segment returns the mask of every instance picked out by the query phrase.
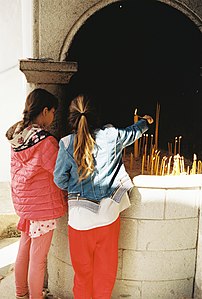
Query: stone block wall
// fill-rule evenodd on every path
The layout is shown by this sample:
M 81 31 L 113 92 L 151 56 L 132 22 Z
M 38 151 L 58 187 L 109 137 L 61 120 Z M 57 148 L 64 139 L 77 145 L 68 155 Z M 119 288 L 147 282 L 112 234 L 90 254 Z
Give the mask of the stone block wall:
M 194 294 L 194 284 L 198 283 L 200 279 L 196 278 L 197 268 L 196 270 L 197 259 L 200 250 L 198 241 L 199 237 L 199 208 L 201 200 L 201 193 L 202 175 L 187 176 L 179 177 L 138 176 L 134 178 L 135 186 L 130 193 L 131 207 L 121 213 L 121 229 L 119 245 L 119 263 L 116 283 L 113 292 L 112 299 L 124 298 L 137 299 L 170 299 L 191 298 Z M 55 234 L 51 252 L 49 255 L 49 288 L 53 290 L 63 299 L 73 299 L 72 291 L 73 281 L 73 272 L 69 255 L 66 226 L 67 222 L 66 216 L 61 221 L 61 225 Z M 55 269 L 51 266 L 57 264 L 58 271 L 56 280 Z M 196 296 L 192 298 L 202 298 Z

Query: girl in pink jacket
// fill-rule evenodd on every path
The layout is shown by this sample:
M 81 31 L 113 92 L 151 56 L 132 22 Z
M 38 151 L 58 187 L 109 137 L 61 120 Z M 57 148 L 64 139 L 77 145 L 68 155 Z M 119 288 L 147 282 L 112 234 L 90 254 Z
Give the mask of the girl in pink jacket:
M 21 235 L 18 253 L 15 263 L 15 273 L 16 295 L 17 299 L 43 299 L 43 288 L 46 265 L 46 261 L 52 238 L 55 227 L 56 229 L 57 219 L 65 214 L 67 206 L 65 201 L 63 192 L 56 186 L 53 180 L 53 172 L 58 151 L 58 142 L 56 138 L 47 131 L 47 127 L 54 121 L 54 114 L 58 105 L 58 100 L 54 95 L 43 89 L 37 88 L 30 93 L 27 97 L 23 114 L 23 119 L 14 125 L 7 131 L 6 135 L 11 145 L 11 190 L 14 207 L 17 214 L 20 218 L 17 228 L 21 231 Z

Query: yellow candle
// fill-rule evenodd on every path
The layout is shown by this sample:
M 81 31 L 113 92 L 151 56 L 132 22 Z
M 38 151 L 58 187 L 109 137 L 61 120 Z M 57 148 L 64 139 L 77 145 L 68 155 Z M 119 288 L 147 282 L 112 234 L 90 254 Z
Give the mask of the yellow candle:
M 179 175 L 180 173 L 180 157 L 178 153 L 176 156 L 176 175 Z
M 201 174 L 201 160 L 198 160 L 197 173 L 200 174 Z
M 148 134 L 146 134 L 145 141 L 145 152 L 144 150 L 145 154 L 146 155 L 147 155 L 147 151 L 148 141 Z
M 167 157 L 165 156 L 163 157 L 162 170 L 162 174 L 160 175 L 164 176 L 165 170 L 165 164 Z
M 138 141 L 137 139 L 134 143 L 134 157 L 137 158 L 138 156 Z M 134 122 L 135 124 L 138 120 L 137 109 L 135 109 L 134 118 Z
M 167 175 L 170 175 L 170 168 L 171 164 L 172 156 L 170 156 L 169 159 L 167 171 Z
M 147 159 L 147 173 L 149 171 L 150 167 L 150 156 L 148 154 Z
M 175 137 L 174 148 L 174 157 L 177 153 L 177 141 L 178 143 L 177 137 Z
M 143 134 L 142 137 L 142 151 L 141 151 L 144 155 L 145 142 L 145 134 Z
M 184 173 L 184 159 L 183 155 L 180 159 L 180 172 L 183 173 Z
M 159 169 L 159 174 L 162 175 L 162 169 L 163 163 L 163 159 L 161 159 L 160 170 Z
M 155 172 L 157 176 L 158 174 L 159 162 L 160 158 L 158 155 L 156 159 Z
M 194 154 L 193 159 L 192 169 L 191 170 L 191 174 L 196 174 L 196 162 L 197 158 L 196 154 Z
M 181 140 L 182 136 L 179 136 L 178 145 L 178 151 L 179 155 L 180 153 L 181 148 L 180 150 L 181 143 Z
M 144 174 L 144 170 L 145 158 L 145 157 L 143 153 L 142 160 L 142 174 Z
M 151 164 L 151 175 L 153 175 L 154 165 L 155 157 L 153 157 Z

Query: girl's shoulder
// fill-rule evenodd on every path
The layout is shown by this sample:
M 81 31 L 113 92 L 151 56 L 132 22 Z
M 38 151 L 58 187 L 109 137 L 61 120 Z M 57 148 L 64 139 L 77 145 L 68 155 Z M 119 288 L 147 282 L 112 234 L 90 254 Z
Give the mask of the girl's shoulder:
M 43 145 L 46 144 L 50 144 L 57 145 L 58 147 L 59 141 L 58 140 L 54 135 L 50 134 L 46 136 L 47 137 L 43 139 Z
M 38 141 L 37 147 L 39 151 L 40 148 L 41 153 L 43 153 L 47 151 L 53 151 L 53 152 L 57 151 L 59 147 L 59 143 L 56 137 L 50 134 L 43 139 L 39 142 Z
M 62 138 L 61 137 L 60 143 L 61 141 L 64 145 L 65 149 L 67 149 L 70 144 L 71 138 L 73 138 L 73 134 L 70 134 L 66 136 Z

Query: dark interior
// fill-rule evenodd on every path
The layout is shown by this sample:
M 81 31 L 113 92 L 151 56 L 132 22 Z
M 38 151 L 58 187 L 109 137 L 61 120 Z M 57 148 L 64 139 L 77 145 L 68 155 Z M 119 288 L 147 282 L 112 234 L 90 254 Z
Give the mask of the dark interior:
M 159 148 L 166 150 L 168 142 L 174 143 L 175 136 L 182 136 L 181 143 L 181 153 L 187 157 L 192 157 L 194 153 L 202 160 L 202 119 L 201 115 L 202 101 L 202 76 L 200 76 L 200 68 L 202 64 L 202 34 L 195 24 L 185 14 L 174 8 L 158 1 L 146 0 L 137 1 L 131 0 L 126 0 L 113 3 L 102 9 L 89 18 L 74 37 L 66 61 L 78 61 L 78 71 L 71 79 L 66 91 L 67 103 L 77 94 L 83 92 L 89 94 L 98 105 L 101 110 L 101 117 L 102 123 L 111 123 L 115 126 L 121 127 L 133 124 L 133 114 L 136 107 L 139 115 L 150 114 L 155 118 L 157 102 L 160 106 L 159 133 Z M 151 128 L 150 133 L 155 132 L 155 123 Z

